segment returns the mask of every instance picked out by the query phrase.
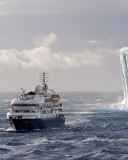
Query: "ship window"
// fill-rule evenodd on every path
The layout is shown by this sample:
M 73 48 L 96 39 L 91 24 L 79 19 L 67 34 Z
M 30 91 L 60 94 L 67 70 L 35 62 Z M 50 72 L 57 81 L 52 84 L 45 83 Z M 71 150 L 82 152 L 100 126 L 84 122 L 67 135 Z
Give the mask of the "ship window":
M 15 106 L 38 106 L 35 104 L 12 104 Z

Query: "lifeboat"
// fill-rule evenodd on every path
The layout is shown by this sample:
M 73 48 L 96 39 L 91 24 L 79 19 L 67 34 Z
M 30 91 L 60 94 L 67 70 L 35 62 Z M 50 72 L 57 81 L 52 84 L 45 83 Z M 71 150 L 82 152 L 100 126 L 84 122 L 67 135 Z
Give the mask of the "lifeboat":
M 51 96 L 52 100 L 56 101 L 60 99 L 60 96 L 55 94 Z

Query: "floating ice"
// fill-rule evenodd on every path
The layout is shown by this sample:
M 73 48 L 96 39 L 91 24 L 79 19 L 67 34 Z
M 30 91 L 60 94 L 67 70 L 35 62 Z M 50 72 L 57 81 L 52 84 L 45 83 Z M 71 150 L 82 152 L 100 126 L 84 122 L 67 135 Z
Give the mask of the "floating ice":
M 125 48 L 121 48 L 120 51 L 120 59 L 122 71 L 123 88 L 124 90 L 124 100 L 120 103 L 113 105 L 114 108 L 117 109 L 115 108 L 124 110 L 128 109 L 128 47 L 123 47 Z

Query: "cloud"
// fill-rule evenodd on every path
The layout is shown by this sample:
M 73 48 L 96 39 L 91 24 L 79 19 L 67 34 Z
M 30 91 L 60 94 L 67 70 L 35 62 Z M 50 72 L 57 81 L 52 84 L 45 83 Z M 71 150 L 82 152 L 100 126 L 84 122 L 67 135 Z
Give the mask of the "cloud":
M 121 9 L 121 12 L 124 11 L 124 8 L 127 12 L 128 1 L 126 0 L 96 0 L 98 1 L 90 0 L 89 1 L 85 0 L 86 1 L 81 0 L 80 2 L 77 0 L 55 0 L 53 1 L 49 0 L 45 1 L 39 0 L 31 0 L 31 4 L 30 1 L 22 0 L 1 0 L 0 5 L 3 5 L 5 6 L 1 8 L 5 10 L 4 11 L 9 13 L 8 15 L 12 14 L 21 15 L 42 14 L 46 15 L 47 14 L 63 14 L 63 13 L 69 16 L 71 14 L 76 14 L 78 17 L 78 14 L 82 14 L 83 16 L 83 13 L 97 14 L 97 13 L 101 15 L 102 12 L 102 14 L 106 12 L 108 16 L 108 7 L 112 14 L 113 13 L 113 9 L 117 14 Z
M 85 15 L 87 16 L 88 14 L 90 18 L 91 14 L 93 16 L 100 15 L 105 15 L 109 16 L 113 14 L 116 15 L 120 12 L 120 13 L 126 11 L 127 13 L 127 8 L 128 4 L 127 0 L 121 0 L 123 1 L 117 0 L 96 0 L 98 1 L 90 0 L 89 1 L 85 0 L 86 1 L 81 0 L 80 2 L 77 0 L 55 0 L 53 1 L 49 0 L 45 1 L 39 0 L 31 0 L 31 4 L 30 1 L 22 0 L 2 0 L 2 1 L 0 4 L 0 5 L 4 5 L 2 8 L 4 12 L 9 13 L 6 15 L 18 15 L 22 16 L 27 15 L 43 15 L 47 16 L 51 15 L 54 16 L 59 15 L 59 16 L 64 14 L 68 16 L 71 15 L 76 15 L 76 17 Z M 108 11 L 108 7 L 109 9 L 109 14 Z
M 50 45 L 54 43 L 57 39 L 57 35 L 53 33 L 43 36 L 41 35 L 42 36 L 37 36 L 33 43 L 35 43 L 33 44 L 40 47 L 41 46 L 50 47 Z
M 19 67 L 26 68 L 42 68 L 46 70 L 49 69 L 61 68 L 62 69 L 69 69 L 75 67 L 80 67 L 84 66 L 89 67 L 99 67 L 104 64 L 104 59 L 105 59 L 103 55 L 103 50 L 99 50 L 93 51 L 86 49 L 80 52 L 73 53 L 67 52 L 53 52 L 51 48 L 51 44 L 52 46 L 57 40 L 57 35 L 53 33 L 51 33 L 51 34 L 43 36 L 44 37 L 37 38 L 37 41 L 35 41 L 35 45 L 37 45 L 36 47 L 32 49 L 19 51 L 15 49 L 4 50 L 0 50 L 0 65 L 1 69 L 8 68 L 15 68 Z
M 103 41 L 89 40 L 91 41 L 88 41 L 85 43 L 90 44 L 94 44 L 103 43 Z
M 79 37 L 77 36 L 65 35 L 61 36 L 63 38 L 74 38 L 72 39 L 77 38 Z

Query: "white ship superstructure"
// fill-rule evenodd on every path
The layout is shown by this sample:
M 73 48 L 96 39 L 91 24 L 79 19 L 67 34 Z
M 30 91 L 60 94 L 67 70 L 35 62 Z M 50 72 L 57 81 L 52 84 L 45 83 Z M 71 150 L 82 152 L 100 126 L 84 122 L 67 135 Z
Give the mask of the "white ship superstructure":
M 60 96 L 57 94 L 55 94 L 53 90 L 48 90 L 48 87 L 45 80 L 46 78 L 46 74 L 44 71 L 42 75 L 41 73 L 41 79 L 43 82 L 43 86 L 39 85 L 38 84 L 35 88 L 35 91 L 28 92 L 26 95 L 25 90 L 22 89 L 22 94 L 19 96 L 13 99 L 11 103 L 10 110 L 7 114 L 7 119 L 10 123 L 13 128 L 17 130 L 28 130 L 39 129 L 43 129 L 47 127 L 58 126 L 62 125 L 65 123 L 65 119 L 63 109 L 62 104 L 60 100 Z

